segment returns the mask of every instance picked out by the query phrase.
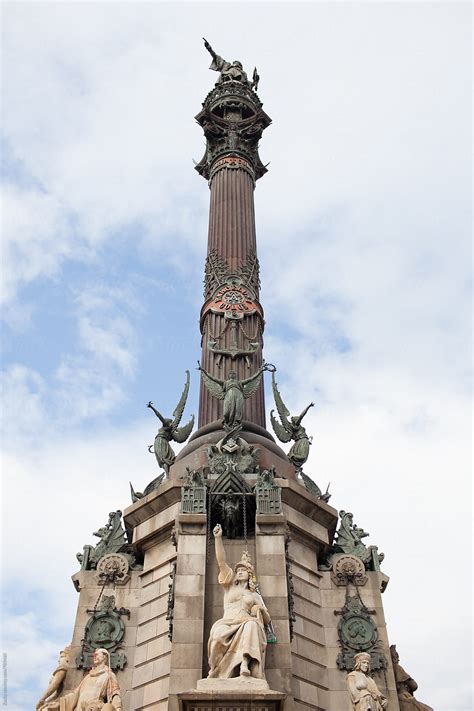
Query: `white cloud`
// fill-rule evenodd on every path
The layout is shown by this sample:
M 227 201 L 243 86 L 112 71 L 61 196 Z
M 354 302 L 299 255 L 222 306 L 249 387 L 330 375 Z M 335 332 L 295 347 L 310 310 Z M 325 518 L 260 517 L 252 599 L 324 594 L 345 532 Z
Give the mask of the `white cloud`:
M 63 277 L 69 260 L 100 261 L 131 228 L 136 228 L 131 250 L 159 264 L 166 259 L 184 282 L 204 248 L 208 192 L 191 167 L 191 157 L 200 158 L 204 140 L 192 120 L 213 80 L 198 35 L 208 35 L 218 52 L 258 64 L 265 108 L 275 121 L 262 140 L 261 157 L 272 164 L 256 190 L 257 222 L 267 324 L 265 354 L 279 366 L 278 380 L 287 405 L 298 412 L 313 398 L 318 404 L 305 420 L 315 438 L 307 470 L 323 488 L 330 479 L 334 506 L 349 509 L 386 554 L 384 568 L 393 577 L 384 598 L 390 636 L 398 645 L 402 663 L 420 684 L 419 697 L 440 711 L 467 711 L 468 692 L 458 680 L 467 677 L 467 643 L 453 616 L 445 601 L 445 580 L 455 572 L 458 611 L 469 606 L 464 559 L 467 542 L 467 381 L 470 368 L 466 331 L 469 240 L 469 8 L 461 4 L 252 4 L 251 22 L 236 22 L 234 6 L 192 4 L 174 7 L 164 4 L 57 4 L 12 4 L 6 9 L 4 133 L 15 163 L 5 193 L 5 290 L 13 322 L 27 305 L 16 302 L 16 291 L 34 280 Z M 21 546 L 6 570 L 10 580 L 21 580 L 27 565 L 30 585 L 41 589 L 58 608 L 64 629 L 72 628 L 76 597 L 64 571 L 75 571 L 74 555 L 111 509 L 128 503 L 128 478 L 140 490 L 155 475 L 154 461 L 145 448 L 152 438 L 149 425 L 130 423 L 113 432 L 101 423 L 92 439 L 81 434 L 79 423 L 105 415 L 125 401 L 125 386 L 141 371 L 141 350 L 133 317 L 155 306 L 131 289 L 114 288 L 112 277 L 101 289 L 92 276 L 74 302 L 74 342 L 64 353 L 52 376 L 16 362 L 6 370 L 5 421 L 26 443 L 8 459 L 7 502 L 20 494 L 39 539 L 16 536 Z M 443 648 L 460 650 L 444 662 L 444 675 L 435 673 L 441 638 Z M 60 530 L 62 540 L 51 560 L 45 553 Z M 20 523 L 12 506 L 7 531 Z M 173 366 L 160 351 L 160 368 Z

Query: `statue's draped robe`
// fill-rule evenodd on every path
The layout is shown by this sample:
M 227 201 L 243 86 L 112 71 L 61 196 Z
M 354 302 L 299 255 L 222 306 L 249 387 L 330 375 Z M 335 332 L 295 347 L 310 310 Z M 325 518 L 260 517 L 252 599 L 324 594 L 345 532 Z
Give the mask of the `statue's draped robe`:
M 169 443 L 170 436 L 168 431 L 164 427 L 159 429 L 154 442 L 154 448 L 155 456 L 159 465 L 164 468 L 169 467 L 175 462 L 175 454 Z
M 234 585 L 234 574 L 230 567 L 225 564 L 219 573 L 218 582 L 224 587 L 224 614 L 223 618 L 215 622 L 211 629 L 208 646 L 208 651 L 210 671 L 209 676 L 220 678 L 228 678 L 240 676 L 240 666 L 246 654 L 249 658 L 248 663 L 252 677 L 264 679 L 264 668 L 266 644 L 266 637 L 262 617 L 254 617 L 250 615 L 251 608 L 256 604 L 264 606 L 261 596 L 245 587 Z
M 240 382 L 241 381 L 229 379 L 224 384 L 225 393 L 223 407 L 223 417 L 225 422 L 232 426 L 242 422 L 244 406 L 244 400 L 245 400 L 242 386 Z
M 347 682 L 354 710 L 359 711 L 383 711 L 382 701 L 386 699 L 380 692 L 374 680 L 370 677 L 360 671 L 353 671 L 347 675 Z
M 308 460 L 310 443 L 304 428 L 301 428 L 295 436 L 295 441 L 290 450 L 288 456 L 293 463 L 298 466 L 301 466 Z
M 108 700 L 112 701 L 114 696 L 120 698 L 120 691 L 115 674 L 106 668 L 95 671 L 93 668 L 89 673 L 81 682 L 75 691 L 60 698 L 60 711 L 83 711 L 83 708 L 87 708 L 88 703 L 100 701 L 104 703 Z
M 218 82 L 234 80 L 244 83 L 248 81 L 246 72 L 242 69 L 233 65 L 218 55 L 213 58 L 210 68 L 211 70 L 220 72 L 220 76 Z
M 415 681 L 406 672 L 400 664 L 394 662 L 394 672 L 397 689 L 400 708 L 400 711 L 434 711 L 431 707 L 419 701 L 413 696 L 413 692 L 417 690 L 418 687 Z

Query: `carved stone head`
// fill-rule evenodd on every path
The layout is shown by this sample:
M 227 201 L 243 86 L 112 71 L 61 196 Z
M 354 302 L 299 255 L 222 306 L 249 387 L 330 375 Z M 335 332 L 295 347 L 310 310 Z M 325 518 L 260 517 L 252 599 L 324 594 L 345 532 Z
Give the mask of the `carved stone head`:
M 109 665 L 109 652 L 103 648 L 99 648 L 94 651 L 92 658 L 94 667 L 98 666 L 101 664 L 105 664 Z
M 371 659 L 370 654 L 365 652 L 355 654 L 354 659 L 354 671 L 361 671 L 364 673 L 368 673 L 370 670 L 370 663 Z

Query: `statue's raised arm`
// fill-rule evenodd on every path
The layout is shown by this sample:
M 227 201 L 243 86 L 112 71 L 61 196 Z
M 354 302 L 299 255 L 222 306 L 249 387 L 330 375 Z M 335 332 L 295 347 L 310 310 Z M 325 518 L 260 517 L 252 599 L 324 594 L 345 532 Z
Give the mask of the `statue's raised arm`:
M 205 47 L 212 57 L 212 62 L 210 66 L 211 70 L 220 72 L 220 76 L 217 82 L 218 84 L 222 82 L 235 81 L 251 86 L 246 73 L 243 69 L 242 63 L 238 60 L 230 62 L 221 57 L 215 52 L 206 38 L 203 38 Z M 257 86 L 258 84 L 258 77 L 257 79 Z
M 213 60 L 215 60 L 217 56 L 215 52 L 208 41 L 204 37 L 202 38 L 204 41 L 204 45 L 207 50 L 211 55 L 213 58 Z

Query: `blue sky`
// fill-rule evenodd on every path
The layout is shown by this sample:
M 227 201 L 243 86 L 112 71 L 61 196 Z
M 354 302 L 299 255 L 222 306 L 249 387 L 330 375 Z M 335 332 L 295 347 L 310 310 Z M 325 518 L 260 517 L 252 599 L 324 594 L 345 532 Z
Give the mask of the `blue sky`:
M 198 380 L 194 368 L 200 351 L 198 325 L 207 230 L 208 187 L 192 168 L 205 146 L 194 117 L 215 79 L 200 38 L 205 35 L 221 55 L 259 68 L 259 93 L 273 122 L 263 137 L 260 154 L 269 171 L 256 188 L 257 231 L 266 322 L 265 357 L 279 367 L 278 383 L 290 408 L 300 411 L 312 399 L 318 404 L 306 417 L 314 442 L 306 471 L 324 488 L 330 480 L 334 507 L 351 511 L 386 556 L 383 569 L 392 577 L 384 598 L 389 635 L 407 669 L 419 683 L 419 697 L 438 711 L 470 710 L 469 653 L 470 580 L 466 562 L 469 536 L 470 354 L 470 5 L 466 3 L 122 3 L 10 3 L 3 5 L 3 213 L 2 308 L 4 449 L 4 644 L 9 660 L 9 705 L 12 711 L 31 709 L 53 670 L 58 650 L 71 638 L 77 600 L 70 578 L 77 566 L 75 555 L 114 509 L 129 505 L 129 480 L 140 490 L 158 473 L 146 446 L 153 441 L 157 423 L 144 406 L 150 398 L 165 413 L 174 409 L 188 367 L 192 377 L 188 413 L 197 413 Z M 445 584 L 455 579 L 457 616 Z M 440 648 L 457 652 L 445 655 L 443 675 L 439 671 Z

